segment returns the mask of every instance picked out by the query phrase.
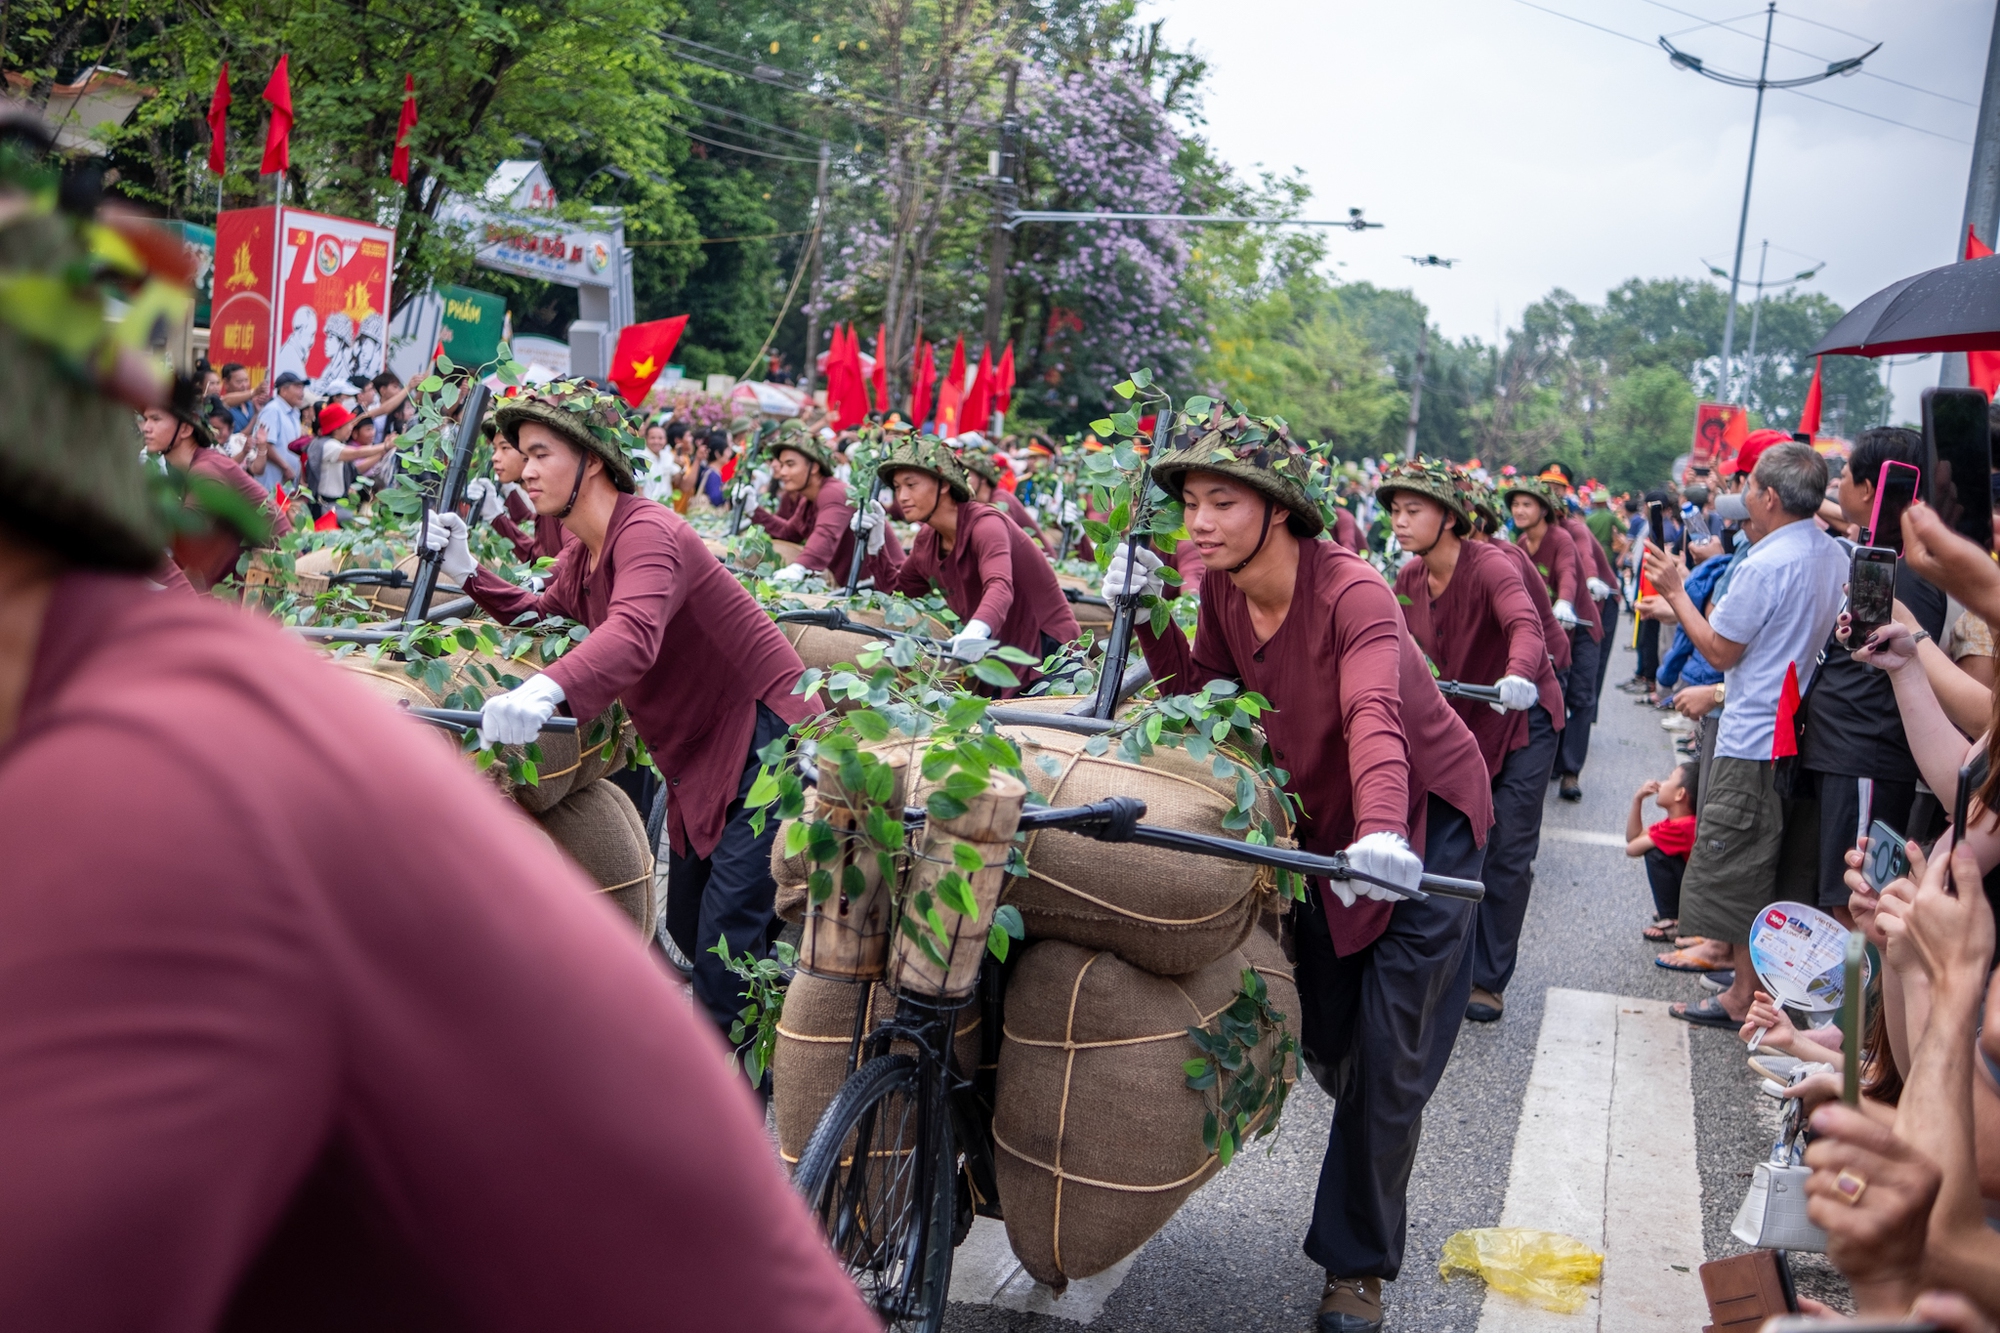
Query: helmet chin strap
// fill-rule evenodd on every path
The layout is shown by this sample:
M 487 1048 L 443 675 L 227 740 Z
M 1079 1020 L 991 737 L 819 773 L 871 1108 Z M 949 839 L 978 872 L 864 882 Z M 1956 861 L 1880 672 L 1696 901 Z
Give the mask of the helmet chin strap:
M 1414 557 L 1421 559 L 1429 555 L 1441 541 L 1449 522 L 1450 514 L 1441 514 L 1439 527 L 1430 544 L 1419 550 L 1407 547 L 1403 548 Z
M 1268 539 L 1275 506 L 1275 502 L 1267 497 L 1264 502 L 1264 512 L 1258 540 L 1250 555 L 1241 562 L 1226 571 L 1230 575 L 1240 572 L 1257 557 Z
M 583 453 L 580 458 L 571 492 L 567 502 L 555 516 L 559 521 L 568 517 L 571 513 L 578 499 L 588 460 L 588 453 Z

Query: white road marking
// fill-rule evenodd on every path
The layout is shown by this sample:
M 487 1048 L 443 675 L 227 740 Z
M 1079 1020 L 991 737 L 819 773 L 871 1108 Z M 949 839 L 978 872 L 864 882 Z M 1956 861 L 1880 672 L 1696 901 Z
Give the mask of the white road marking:
M 968 1236 L 955 1252 L 948 1300 L 967 1304 L 986 1304 L 1065 1319 L 1086 1326 L 1101 1314 L 1107 1300 L 1122 1282 L 1137 1257 L 1136 1252 L 1095 1277 L 1072 1281 L 1060 1296 L 1028 1275 L 1012 1252 L 1002 1222 L 988 1218 L 975 1218 Z
M 1541 837 L 1551 840 L 1597 846 L 1616 847 L 1622 851 L 1627 845 L 1627 840 L 1619 835 L 1598 831 L 1552 826 L 1545 823 L 1541 831 Z
M 1480 1333 L 1539 1333 L 1543 1330 L 1596 1330 L 1601 1333 L 1699 1328 L 1708 1317 L 1696 1270 L 1702 1261 L 1702 1221 L 1686 1026 L 1668 1015 L 1665 1003 L 1553 987 L 1547 994 L 1544 1018 L 1513 1152 L 1508 1190 L 1499 1225 L 1563 1232 L 1606 1254 L 1603 1278 L 1578 1316 L 1554 1313 L 1490 1290 L 1481 1315 Z

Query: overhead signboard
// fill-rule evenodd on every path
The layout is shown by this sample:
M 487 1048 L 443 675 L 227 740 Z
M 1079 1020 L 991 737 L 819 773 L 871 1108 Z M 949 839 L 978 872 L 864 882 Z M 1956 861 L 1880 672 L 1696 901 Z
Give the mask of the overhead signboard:
M 234 360 L 249 368 L 254 384 L 288 371 L 303 377 L 320 393 L 343 381 L 358 382 L 383 370 L 395 232 L 372 223 L 287 208 L 266 207 L 225 212 L 218 218 L 210 357 L 218 364 Z

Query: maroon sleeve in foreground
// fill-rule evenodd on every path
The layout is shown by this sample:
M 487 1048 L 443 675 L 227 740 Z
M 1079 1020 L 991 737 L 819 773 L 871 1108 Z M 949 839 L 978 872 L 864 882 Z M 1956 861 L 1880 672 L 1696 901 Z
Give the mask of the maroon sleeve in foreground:
M 1335 596 L 1333 611 L 1335 657 L 1340 662 L 1340 705 L 1348 755 L 1348 773 L 1353 792 L 1354 837 L 1383 830 L 1409 837 L 1410 760 L 1401 720 L 1401 675 L 1406 629 L 1393 594 L 1380 580 L 1354 579 Z

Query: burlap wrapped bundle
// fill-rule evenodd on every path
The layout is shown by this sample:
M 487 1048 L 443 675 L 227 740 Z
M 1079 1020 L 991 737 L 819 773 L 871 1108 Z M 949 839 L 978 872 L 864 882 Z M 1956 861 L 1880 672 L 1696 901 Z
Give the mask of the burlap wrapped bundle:
M 1144 1244 L 1219 1166 L 1202 1141 L 1209 1094 L 1187 1087 L 1184 1062 L 1201 1054 L 1185 1030 L 1207 1025 L 1240 994 L 1243 969 L 1254 966 L 1269 987 L 1271 1004 L 1288 1022 L 1267 1035 L 1251 1057 L 1259 1071 L 1268 1071 L 1283 1029 L 1296 1031 L 1298 1000 L 1289 969 L 1265 932 L 1255 932 L 1245 944 L 1190 975 L 1170 978 L 1150 975 L 1113 955 L 1054 940 L 1033 945 L 1023 956 L 1008 984 L 993 1126 L 999 1189 L 1010 1245 L 1033 1278 L 1059 1290 L 1071 1280 L 1101 1273 Z M 1290 1061 L 1280 1077 L 1296 1077 Z
M 771 873 L 776 884 L 776 913 L 780 919 L 793 924 L 802 923 L 808 898 L 807 880 L 813 866 L 804 848 L 794 855 L 786 855 L 786 833 L 791 821 L 784 821 L 773 843 L 770 860 Z M 817 815 L 817 788 L 808 787 L 804 794 L 804 807 L 800 819 L 810 823 Z
M 1240 945 L 1275 883 L 1272 871 L 1255 865 L 1135 845 L 1112 848 L 1075 834 L 1040 830 L 1030 835 L 1025 848 L 1029 877 L 1010 880 L 1001 900 L 1020 908 L 1029 939 L 1059 939 L 1089 948 L 1111 950 L 1133 965 L 1165 977 L 1192 972 Z M 1049 806 L 1081 805 L 1122 794 L 1146 801 L 1148 824 L 1241 840 L 1242 832 L 1224 829 L 1222 822 L 1234 803 L 1235 777 L 1223 778 L 1179 749 L 1159 747 L 1140 764 L 1086 753 L 1088 737 L 1049 728 L 1009 726 L 1000 729 L 1022 749 L 1024 775 Z M 1252 819 L 1288 830 L 1276 792 L 1261 791 Z
M 778 627 L 797 653 L 805 667 L 828 670 L 839 664 L 856 664 L 860 651 L 871 645 L 883 645 L 887 642 L 871 635 L 826 629 L 819 626 L 795 623 L 780 623 Z
M 1070 609 L 1080 629 L 1096 630 L 1100 639 L 1111 626 L 1114 612 L 1110 606 L 1098 605 L 1095 601 L 1085 602 L 1070 601 Z M 1058 584 L 1066 590 L 1083 594 L 1093 599 L 1100 599 L 1100 589 L 1097 583 L 1082 577 L 1065 574 L 1057 574 Z
M 647 841 L 644 822 L 624 792 L 609 781 L 594 781 L 538 816 L 542 829 L 577 862 L 634 922 L 642 938 L 651 940 L 657 923 L 654 893 L 654 857 Z
M 794 1167 L 821 1116 L 846 1077 L 855 1021 L 864 990 L 862 984 L 823 978 L 799 971 L 787 989 L 772 1060 L 772 1103 L 781 1157 Z M 956 1067 L 969 1076 L 979 1067 L 982 1038 L 979 1005 L 968 1005 L 957 1012 L 954 1045 Z M 896 998 L 879 983 L 866 987 L 868 1010 L 865 1026 L 869 1032 L 894 1015 Z

